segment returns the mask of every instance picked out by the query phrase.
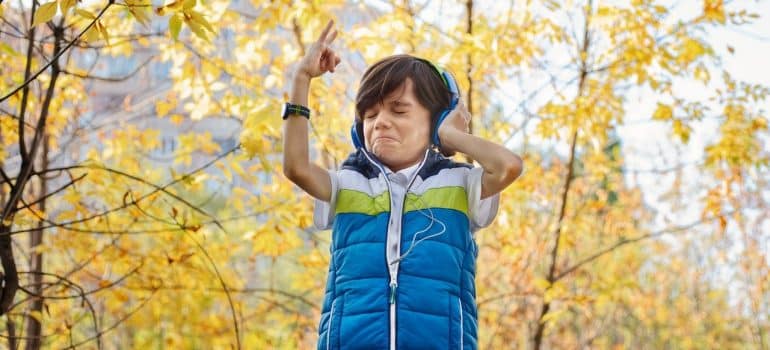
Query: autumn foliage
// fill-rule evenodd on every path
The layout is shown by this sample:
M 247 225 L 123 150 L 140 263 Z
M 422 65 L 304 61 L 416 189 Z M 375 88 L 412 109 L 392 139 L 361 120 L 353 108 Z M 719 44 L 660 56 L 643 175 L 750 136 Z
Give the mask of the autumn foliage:
M 167 0 L 71 1 L 0 2 L 0 161 L 2 165 L 0 244 L 3 280 L 0 302 L 2 347 L 52 348 L 289 349 L 314 347 L 329 260 L 330 233 L 312 227 L 312 200 L 281 175 L 281 109 L 293 67 L 328 19 L 335 19 L 340 35 L 334 43 L 343 60 L 336 72 L 314 80 L 310 95 L 312 159 L 323 167 L 336 168 L 351 150 L 349 131 L 357 82 L 367 65 L 392 53 L 407 52 L 433 60 L 455 73 L 472 116 L 472 133 L 509 146 L 524 158 L 525 173 L 503 193 L 496 222 L 475 235 L 480 248 L 477 274 L 480 348 L 767 349 L 770 345 L 770 218 L 767 86 L 735 78 L 722 64 L 724 55 L 743 55 L 727 43 L 713 43 L 708 33 L 766 20 L 747 3 L 706 0 L 678 6 L 654 1 L 607 2 L 407 2 Z

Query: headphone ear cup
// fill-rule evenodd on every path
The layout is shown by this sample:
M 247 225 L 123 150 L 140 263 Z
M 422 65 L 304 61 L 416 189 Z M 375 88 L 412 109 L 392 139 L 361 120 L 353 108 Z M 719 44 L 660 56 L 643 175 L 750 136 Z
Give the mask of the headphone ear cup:
M 432 139 L 433 144 L 439 147 L 441 146 L 439 138 L 438 133 L 439 128 L 442 123 L 451 110 L 447 109 L 445 109 L 440 112 L 435 124 L 433 128 Z
M 363 132 L 361 123 L 357 122 L 352 125 L 351 130 L 351 137 L 353 144 L 356 148 L 365 148 L 363 136 Z
M 450 157 L 454 155 L 454 152 L 446 152 L 442 149 L 440 141 L 438 134 L 439 127 L 446 117 L 451 111 L 451 109 L 446 109 L 441 111 L 439 117 L 436 122 L 435 126 L 433 130 L 432 139 L 432 143 L 439 149 L 440 153 L 447 157 Z

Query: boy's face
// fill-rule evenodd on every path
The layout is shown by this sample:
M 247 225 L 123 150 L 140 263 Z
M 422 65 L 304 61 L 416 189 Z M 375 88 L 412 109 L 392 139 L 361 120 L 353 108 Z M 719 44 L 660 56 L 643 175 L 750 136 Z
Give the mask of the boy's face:
M 402 86 L 396 89 L 385 98 L 382 104 L 377 104 L 367 109 L 363 116 L 364 137 L 367 149 L 375 155 L 394 172 L 408 167 L 420 161 L 429 145 L 430 135 L 430 111 L 419 103 L 414 93 L 412 80 L 407 78 Z

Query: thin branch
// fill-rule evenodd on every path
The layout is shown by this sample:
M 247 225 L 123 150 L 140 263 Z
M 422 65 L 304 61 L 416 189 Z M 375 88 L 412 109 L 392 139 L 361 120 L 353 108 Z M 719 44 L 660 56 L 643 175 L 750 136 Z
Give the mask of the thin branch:
M 12 119 L 19 120 L 19 116 L 1 107 L 0 108 L 0 112 L 1 112 Z M 25 126 L 31 129 L 34 129 L 34 125 L 31 124 L 25 121 L 24 122 L 24 126 Z
M 119 170 L 109 168 L 101 166 L 74 166 L 56 169 L 75 169 L 80 168 L 104 170 L 110 172 L 138 181 L 155 188 L 154 190 L 138 198 L 133 202 L 139 202 L 149 197 L 158 192 L 162 192 L 183 203 L 189 206 L 194 210 L 212 219 L 212 222 L 223 231 L 225 231 L 223 227 L 216 218 L 201 209 L 194 206 L 184 199 L 174 194 L 167 191 L 166 188 L 186 179 L 191 175 L 209 167 L 221 159 L 240 148 L 240 143 L 230 150 L 222 154 L 205 164 L 189 173 L 172 180 L 164 186 L 159 186 L 148 181 L 138 176 L 132 175 Z M 53 223 L 55 227 L 86 222 L 126 208 L 135 203 L 123 203 L 123 205 L 108 210 L 88 217 L 59 224 Z M 19 233 L 30 230 L 19 230 L 21 231 L 9 232 L 0 234 L 0 237 L 9 235 L 13 233 Z M 42 219 L 47 222 L 52 223 L 46 219 Z M 44 229 L 49 227 L 42 227 Z
M 688 230 L 692 228 L 703 224 L 706 222 L 716 220 L 723 216 L 728 216 L 733 214 L 733 212 L 729 212 L 724 214 L 677 227 L 672 228 L 668 228 L 655 232 L 628 239 L 622 240 L 591 255 L 581 260 L 558 274 L 554 278 L 554 282 L 573 272 L 582 266 L 603 256 L 624 245 L 664 235 Z
M 140 38 L 165 37 L 167 33 L 159 32 L 153 32 L 151 33 L 145 33 L 130 35 L 121 36 L 121 35 L 110 36 L 111 41 L 110 44 L 94 45 L 80 41 L 75 44 L 76 47 L 82 49 L 89 49 L 98 50 L 109 47 L 112 47 L 126 43 L 135 41 Z M 116 38 L 125 38 L 125 40 L 116 41 L 112 40 Z
M 231 310 L 231 314 L 233 319 L 233 324 L 235 328 L 235 332 L 237 349 L 241 349 L 240 330 L 238 324 L 237 314 L 235 308 L 231 293 L 229 291 L 224 279 L 219 271 L 213 258 L 209 254 L 207 250 L 203 247 L 201 243 L 192 236 L 189 231 L 183 231 L 196 245 L 203 253 L 213 269 L 217 278 L 225 293 Z
M 62 191 L 70 186 L 74 185 L 75 183 L 76 182 L 84 178 L 88 174 L 86 173 L 77 178 L 72 180 L 58 189 L 50 193 L 49 193 L 33 202 L 28 204 L 26 204 L 22 207 L 17 208 L 16 211 L 18 212 L 31 207 L 32 206 L 56 194 L 57 193 Z
M 153 293 L 142 301 L 139 306 L 132 310 L 128 313 L 119 319 L 112 325 L 108 328 L 104 329 L 93 336 L 82 341 L 78 343 L 71 344 L 70 348 L 74 349 L 79 346 L 94 340 L 95 338 L 99 343 L 101 336 L 114 329 L 118 327 L 122 323 L 145 306 L 154 295 L 154 291 Z
M 81 290 L 81 292 L 77 294 L 60 296 L 56 296 L 37 294 L 20 286 L 19 288 L 29 295 L 33 297 L 61 300 L 81 298 L 87 295 L 93 294 L 110 288 L 119 284 L 129 277 L 137 272 L 144 264 L 143 260 L 140 264 L 116 280 L 104 285 L 101 285 L 97 288 L 89 291 Z M 63 277 L 52 273 L 42 272 L 24 272 L 20 271 L 19 274 L 41 274 L 49 276 L 53 276 L 60 280 L 67 280 Z M 54 285 L 59 283 L 57 281 Z
M 79 78 L 86 79 L 97 80 L 109 82 L 121 82 L 127 80 L 131 78 L 136 74 L 145 66 L 153 60 L 156 56 L 151 56 L 140 65 L 136 67 L 133 71 L 126 75 L 121 77 L 107 77 L 93 76 L 88 74 L 84 74 L 75 72 L 71 72 L 67 70 L 62 70 L 62 73 L 74 76 Z

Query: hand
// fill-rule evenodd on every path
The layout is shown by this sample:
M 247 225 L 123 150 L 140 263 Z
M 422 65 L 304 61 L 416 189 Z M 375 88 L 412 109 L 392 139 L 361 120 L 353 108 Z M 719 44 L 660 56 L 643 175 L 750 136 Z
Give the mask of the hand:
M 333 25 L 333 20 L 330 20 L 326 27 L 321 34 L 317 41 L 312 44 L 308 49 L 305 55 L 300 62 L 297 73 L 303 75 L 309 79 L 317 77 L 328 71 L 333 73 L 336 66 L 340 63 L 341 59 L 336 54 L 330 47 L 331 44 L 337 35 L 336 29 L 330 34 L 331 29 Z
M 467 108 L 460 99 L 454 109 L 450 112 L 439 126 L 438 132 L 441 145 L 441 150 L 444 155 L 451 156 L 455 154 L 458 150 L 450 145 L 452 144 L 452 135 L 458 132 L 463 133 L 469 133 L 469 125 L 471 116 Z

